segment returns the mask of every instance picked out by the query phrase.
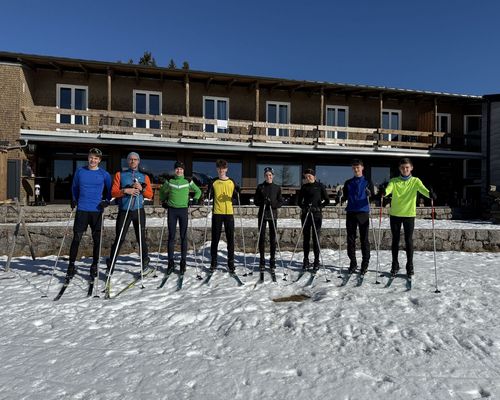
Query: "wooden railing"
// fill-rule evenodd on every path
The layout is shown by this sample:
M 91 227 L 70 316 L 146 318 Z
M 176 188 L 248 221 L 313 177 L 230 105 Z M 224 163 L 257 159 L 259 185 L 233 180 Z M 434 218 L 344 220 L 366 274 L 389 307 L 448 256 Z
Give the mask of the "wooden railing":
M 33 106 L 21 108 L 21 129 L 52 131 L 75 131 L 104 134 L 145 135 L 180 140 L 203 140 L 226 141 L 240 143 L 276 143 L 314 146 L 321 148 L 331 146 L 339 146 L 369 148 L 388 146 L 398 148 L 407 148 L 426 150 L 434 147 L 438 139 L 446 134 L 439 132 L 392 130 L 376 128 L 341 127 L 337 126 L 286 124 L 241 120 L 229 120 L 225 121 L 177 115 L 161 115 L 139 114 L 123 111 L 59 109 L 55 107 Z M 57 123 L 57 115 L 78 116 L 83 117 L 85 124 Z M 133 126 L 136 120 L 158 121 L 159 128 L 141 128 Z M 207 132 L 209 127 L 216 132 Z

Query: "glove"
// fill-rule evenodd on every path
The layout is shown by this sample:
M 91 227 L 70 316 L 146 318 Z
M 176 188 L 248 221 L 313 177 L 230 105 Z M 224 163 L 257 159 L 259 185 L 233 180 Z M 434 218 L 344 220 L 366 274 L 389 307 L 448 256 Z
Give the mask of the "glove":
M 271 206 L 271 199 L 268 197 L 266 197 L 264 202 L 265 204 L 266 205 Z
M 109 201 L 105 199 L 100 202 L 99 207 L 102 211 L 103 210 L 108 207 L 110 203 Z
M 367 188 L 366 187 L 365 192 L 367 196 L 367 197 L 371 197 L 372 195 L 372 194 L 369 188 Z
M 74 209 L 77 205 L 77 201 L 73 199 L 72 199 L 70 203 L 71 209 L 74 210 Z
M 188 206 L 190 207 L 194 205 L 195 203 L 195 199 L 190 197 L 188 201 Z
M 168 208 L 168 203 L 169 202 L 165 201 L 163 203 L 162 201 L 162 206 L 164 209 L 168 209 L 169 207 Z
M 337 196 L 339 199 L 343 197 L 343 192 L 342 188 L 339 188 L 337 191 Z

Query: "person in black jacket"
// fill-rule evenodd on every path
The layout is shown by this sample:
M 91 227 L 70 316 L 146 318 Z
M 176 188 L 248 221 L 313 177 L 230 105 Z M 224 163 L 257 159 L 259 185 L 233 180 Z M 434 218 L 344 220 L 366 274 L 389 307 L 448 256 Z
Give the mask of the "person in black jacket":
M 368 268 L 370 257 L 369 228 L 370 212 L 369 198 L 373 192 L 373 186 L 371 182 L 365 178 L 363 174 L 364 166 L 362 161 L 358 159 L 354 159 L 351 163 L 354 176 L 345 182 L 342 190 L 338 193 L 343 199 L 347 201 L 346 214 L 347 246 L 347 253 L 350 260 L 349 273 L 354 273 L 357 267 L 356 252 L 356 244 L 357 228 L 359 227 L 362 254 L 362 258 L 360 274 L 364 275 Z
M 303 247 L 304 255 L 303 268 L 304 270 L 310 267 L 309 259 L 311 232 L 313 237 L 313 246 L 314 256 L 313 271 L 319 270 L 320 256 L 320 248 L 319 243 L 320 231 L 322 223 L 322 208 L 330 203 L 329 198 L 324 185 L 316 181 L 315 171 L 309 168 L 304 170 L 304 176 L 307 182 L 302 185 L 298 195 L 298 204 L 301 209 L 301 220 L 303 228 Z M 314 232 L 315 227 L 316 233 Z
M 272 167 L 266 167 L 264 170 L 265 181 L 257 186 L 254 199 L 254 205 L 259 206 L 258 219 L 258 226 L 260 234 L 258 240 L 260 259 L 259 265 L 261 280 L 263 280 L 263 274 L 265 267 L 265 236 L 266 224 L 269 224 L 270 250 L 270 258 L 269 265 L 271 276 L 275 281 L 275 269 L 276 237 L 277 209 L 283 205 L 283 199 L 281 193 L 281 187 L 273 183 L 274 173 Z

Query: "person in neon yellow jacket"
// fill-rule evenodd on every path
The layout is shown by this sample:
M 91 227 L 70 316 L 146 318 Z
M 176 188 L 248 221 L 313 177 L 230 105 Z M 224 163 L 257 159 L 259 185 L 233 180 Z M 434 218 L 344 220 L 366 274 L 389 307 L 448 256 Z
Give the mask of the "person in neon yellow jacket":
M 416 215 L 416 209 L 417 193 L 421 193 L 424 197 L 436 199 L 433 191 L 426 188 L 419 178 L 412 176 L 413 164 L 409 158 L 402 158 L 399 163 L 400 176 L 391 179 L 382 195 L 387 196 L 392 194 L 391 206 L 389 211 L 390 217 L 390 225 L 392 237 L 392 243 L 391 247 L 392 255 L 392 260 L 391 275 L 396 275 L 399 269 L 398 257 L 401 225 L 403 225 L 405 241 L 407 260 L 406 266 L 407 276 L 410 277 L 414 274 L 413 259 L 413 240 L 414 222 Z

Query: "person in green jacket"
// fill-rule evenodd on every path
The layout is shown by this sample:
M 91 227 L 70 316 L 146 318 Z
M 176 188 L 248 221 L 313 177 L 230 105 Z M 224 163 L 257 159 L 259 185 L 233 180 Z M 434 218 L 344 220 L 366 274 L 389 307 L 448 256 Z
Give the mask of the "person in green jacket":
M 416 207 L 417 193 L 421 193 L 424 197 L 436 199 L 433 191 L 427 189 L 419 178 L 412 176 L 413 164 L 409 158 L 402 158 L 399 163 L 400 176 L 391 179 L 388 184 L 382 196 L 392 195 L 390 211 L 390 225 L 392 236 L 392 260 L 391 275 L 395 276 L 399 269 L 398 257 L 401 227 L 403 225 L 407 258 L 406 269 L 408 278 L 414 274 L 413 257 L 413 240 L 414 222 L 416 215 Z
M 187 180 L 184 176 L 184 162 L 177 161 L 174 165 L 175 175 L 172 179 L 167 180 L 162 186 L 160 190 L 160 197 L 163 207 L 167 209 L 168 227 L 168 263 L 167 274 L 171 274 L 174 269 L 174 249 L 177 221 L 179 221 L 179 226 L 181 241 L 181 251 L 180 274 L 183 275 L 186 269 L 186 259 L 188 243 L 187 242 L 188 214 L 188 206 L 194 202 L 198 202 L 202 194 L 198 186 L 191 180 Z M 189 195 L 190 191 L 194 191 L 194 197 L 192 200 Z

